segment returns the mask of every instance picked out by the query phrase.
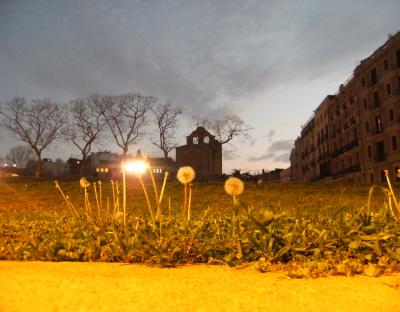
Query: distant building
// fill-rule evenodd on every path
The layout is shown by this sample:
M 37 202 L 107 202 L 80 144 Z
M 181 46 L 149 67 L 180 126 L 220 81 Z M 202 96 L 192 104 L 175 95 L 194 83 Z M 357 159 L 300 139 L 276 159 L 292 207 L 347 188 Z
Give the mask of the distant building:
M 217 176 L 222 175 L 222 144 L 211 134 L 203 127 L 199 127 L 188 136 L 186 145 L 180 146 L 176 148 L 176 162 L 179 167 L 184 166 L 192 166 L 196 172 L 197 177 L 207 179 Z
M 53 160 L 48 158 L 44 158 L 41 163 L 40 174 L 40 176 L 56 177 L 69 176 L 70 174 L 70 168 L 69 164 L 64 162 L 60 159 Z M 27 174 L 32 174 L 33 176 L 37 163 L 37 161 L 33 160 L 29 160 L 27 163 L 26 168 L 25 170 Z
M 177 172 L 177 167 L 176 163 L 172 158 L 168 157 L 169 158 L 161 157 L 146 157 L 146 161 L 147 161 L 155 177 L 163 177 L 165 172 L 169 172 L 172 176 L 173 175 Z M 142 155 L 140 150 L 138 150 L 136 156 L 132 157 L 128 157 L 128 160 L 143 159 Z
M 300 181 L 319 181 L 325 179 L 341 179 L 354 182 L 373 183 L 385 181 L 384 170 L 388 170 L 392 180 L 398 180 L 395 175 L 400 166 L 400 31 L 388 40 L 355 68 L 352 75 L 345 83 L 340 85 L 336 94 L 327 96 L 317 108 L 310 119 L 304 125 L 300 135 L 296 140 L 291 155 L 291 166 L 294 179 Z
M 106 178 L 118 178 L 121 174 L 122 156 L 106 151 L 92 153 L 85 161 L 75 158 L 69 158 L 67 162 L 69 164 L 72 175 L 81 175 L 82 165 L 84 169 L 82 173 L 83 176 L 90 176 Z M 146 157 L 146 160 L 149 164 L 155 176 L 163 176 L 166 171 L 170 172 L 172 174 L 176 173 L 177 169 L 175 161 L 171 158 Z M 139 149 L 136 156 L 126 156 L 126 160 L 144 159 L 143 158 Z
M 281 182 L 281 172 L 285 171 L 283 170 L 285 169 L 279 168 L 274 169 L 274 170 L 266 172 L 263 169 L 262 173 L 261 178 L 262 176 L 262 181 L 268 183 L 277 183 Z
M 290 167 L 285 169 L 281 171 L 280 172 L 280 182 L 283 183 L 288 183 L 292 181 L 292 171 Z
M 121 160 L 119 155 L 106 151 L 99 151 L 101 152 L 92 153 L 87 159 L 85 165 L 85 170 L 86 174 L 90 176 L 103 177 L 116 177 L 120 175 L 121 167 Z

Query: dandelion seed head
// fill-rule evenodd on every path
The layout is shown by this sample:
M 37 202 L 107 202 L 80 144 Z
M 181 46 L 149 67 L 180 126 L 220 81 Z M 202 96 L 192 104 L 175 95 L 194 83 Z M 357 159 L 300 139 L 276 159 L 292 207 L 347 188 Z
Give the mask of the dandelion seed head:
M 80 186 L 84 188 L 86 188 L 90 186 L 90 183 L 86 180 L 87 179 L 83 177 L 83 178 L 80 179 Z
M 242 194 L 244 190 L 244 184 L 240 179 L 233 177 L 229 177 L 225 182 L 224 188 L 225 188 L 226 193 L 230 194 L 228 195 L 236 196 Z
M 195 172 L 193 168 L 189 166 L 184 166 L 186 167 L 182 167 L 178 170 L 177 177 L 178 181 L 182 183 L 183 184 L 187 184 L 193 181 L 195 177 Z

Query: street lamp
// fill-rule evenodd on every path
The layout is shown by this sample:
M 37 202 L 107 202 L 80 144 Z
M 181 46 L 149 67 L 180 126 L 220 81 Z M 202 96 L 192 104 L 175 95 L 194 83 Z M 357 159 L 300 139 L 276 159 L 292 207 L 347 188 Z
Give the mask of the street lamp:
M 123 190 L 123 221 L 125 228 L 126 226 L 126 173 L 132 173 L 138 176 L 141 181 L 141 176 L 145 173 L 148 167 L 148 163 L 142 160 L 130 160 L 132 161 L 123 162 L 122 164 L 122 168 Z

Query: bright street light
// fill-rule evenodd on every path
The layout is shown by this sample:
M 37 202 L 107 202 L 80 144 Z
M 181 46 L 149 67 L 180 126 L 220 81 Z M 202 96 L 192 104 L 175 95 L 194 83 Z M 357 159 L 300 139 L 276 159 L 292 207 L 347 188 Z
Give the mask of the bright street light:
M 141 160 L 135 160 L 133 161 L 129 161 L 124 164 L 124 169 L 126 172 L 133 173 L 139 175 L 143 175 L 146 171 L 148 167 L 148 165 L 145 161 Z

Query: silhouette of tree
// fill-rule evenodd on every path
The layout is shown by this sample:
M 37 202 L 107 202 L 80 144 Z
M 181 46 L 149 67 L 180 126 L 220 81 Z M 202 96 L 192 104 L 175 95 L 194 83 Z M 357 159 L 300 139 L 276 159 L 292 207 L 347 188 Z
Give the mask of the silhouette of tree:
M 2 118 L 1 126 L 6 129 L 19 140 L 26 143 L 31 147 L 35 154 L 37 159 L 35 171 L 35 176 L 38 177 L 40 173 L 42 159 L 41 156 L 43 151 L 61 135 L 61 128 L 65 125 L 66 121 L 65 107 L 53 102 L 49 99 L 36 99 L 32 100 L 29 106 L 23 97 L 15 97 L 4 105 L 0 107 L 0 114 Z
M 101 100 L 100 111 L 105 120 L 112 135 L 116 143 L 122 150 L 124 156 L 126 156 L 130 145 L 135 143 L 143 134 L 142 130 L 146 124 L 148 111 L 150 110 L 156 101 L 155 97 L 144 96 L 138 93 L 131 93 L 127 94 L 114 96 L 103 96 Z
M 36 158 L 35 154 L 31 147 L 27 146 L 24 146 L 20 145 L 22 146 L 17 146 L 10 149 L 5 158 L 8 161 L 12 162 L 12 163 L 17 165 L 17 167 L 21 168 L 25 168 L 28 161 L 33 160 Z
M 102 114 L 101 105 L 102 97 L 98 95 L 93 95 L 86 98 L 82 98 L 76 99 L 70 102 L 69 113 L 69 121 L 64 131 L 65 138 L 69 139 L 78 148 L 81 153 L 82 159 L 82 163 L 80 170 L 81 175 L 83 174 L 85 167 L 87 157 L 91 151 L 92 145 L 98 138 L 104 129 L 106 122 Z
M 247 125 L 239 116 L 235 115 L 226 115 L 219 119 L 209 120 L 195 115 L 194 120 L 197 126 L 203 126 L 209 130 L 216 138 L 221 144 L 225 144 L 231 141 L 236 137 L 242 137 L 246 139 L 250 139 L 251 138 L 249 133 L 252 128 Z
M 168 158 L 169 152 L 176 147 L 175 137 L 175 133 L 177 126 L 178 118 L 182 113 L 181 109 L 174 107 L 171 103 L 167 102 L 165 103 L 157 102 L 152 109 L 157 126 L 158 130 L 158 138 L 156 141 L 152 140 L 152 143 L 160 149 L 161 149 L 163 153 L 165 158 Z

